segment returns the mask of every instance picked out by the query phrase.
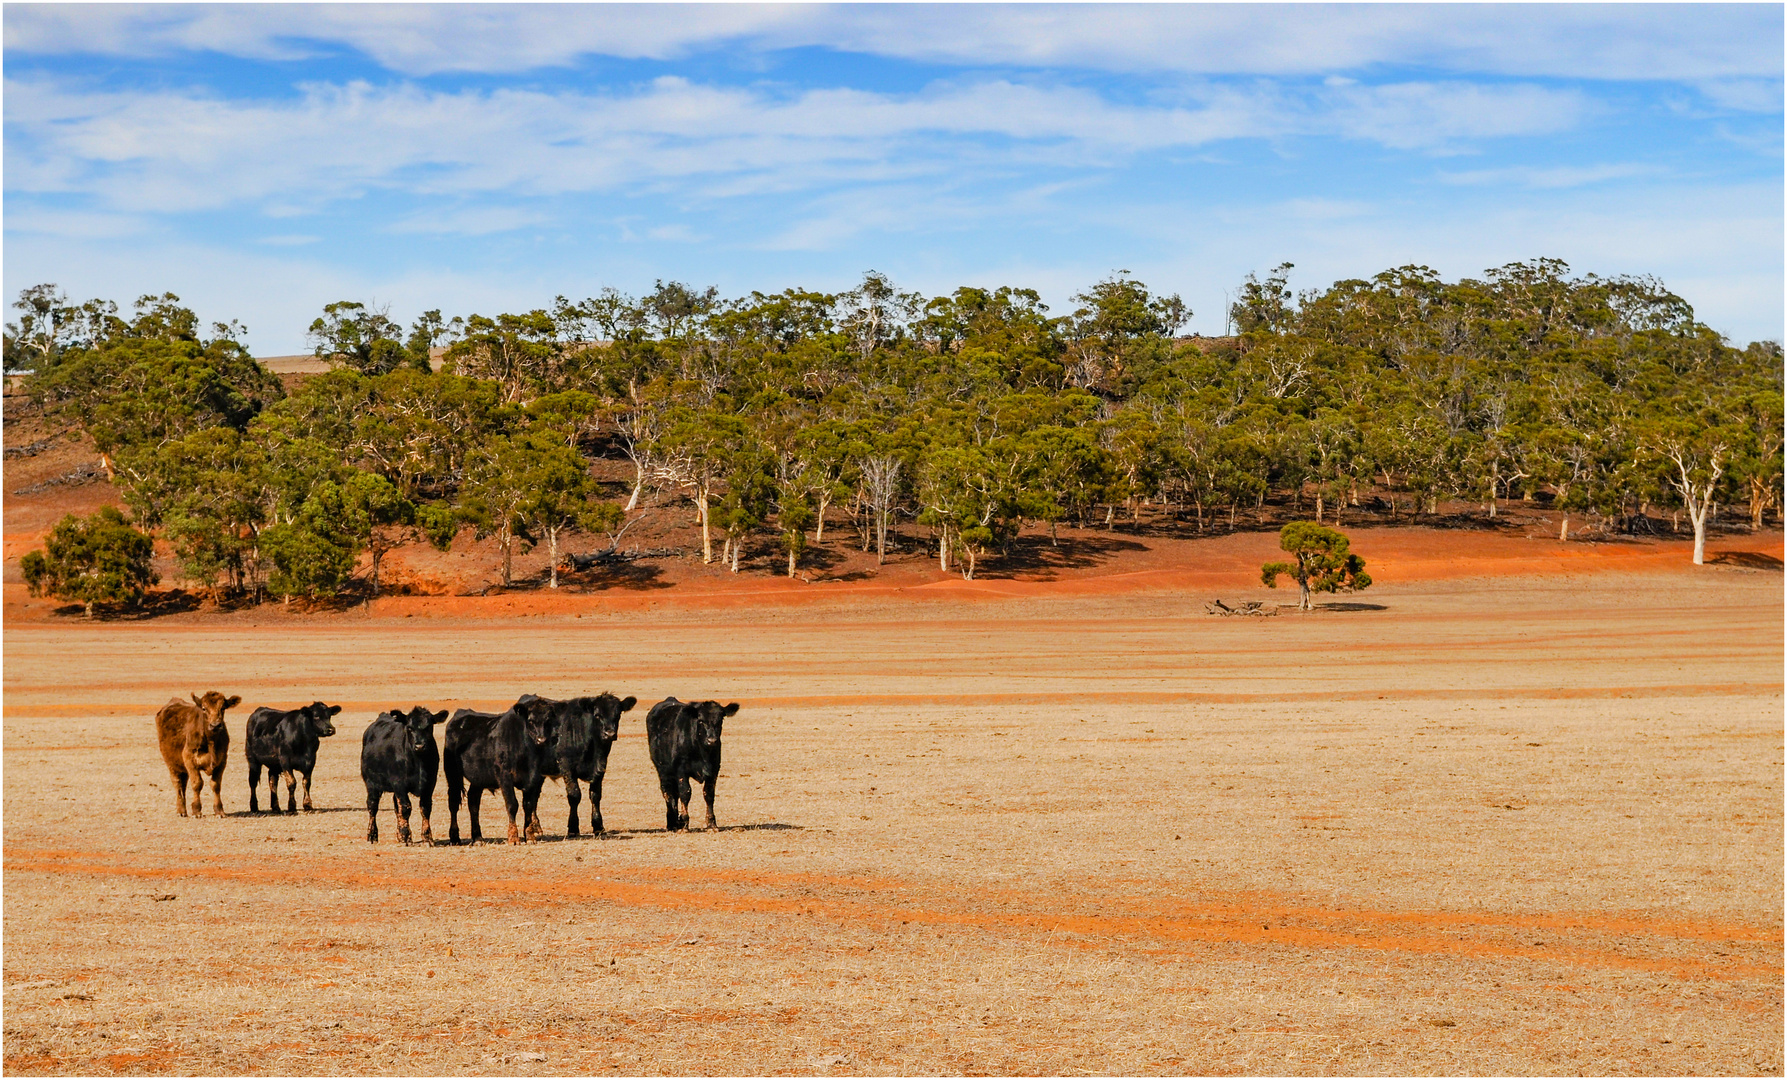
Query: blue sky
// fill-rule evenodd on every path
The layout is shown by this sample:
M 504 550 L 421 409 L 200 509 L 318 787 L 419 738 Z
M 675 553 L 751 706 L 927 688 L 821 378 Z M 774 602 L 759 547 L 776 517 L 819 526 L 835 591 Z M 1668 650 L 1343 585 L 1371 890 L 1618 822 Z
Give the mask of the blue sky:
M 426 308 L 488 315 L 675 279 L 733 296 L 794 286 L 841 291 L 871 268 L 932 296 L 964 284 L 1032 286 L 1060 313 L 1075 292 L 1119 269 L 1188 301 L 1195 331 L 1222 333 L 1227 298 L 1244 275 L 1290 261 L 1298 289 L 1420 262 L 1453 279 L 1521 258 L 1560 256 L 1580 272 L 1657 275 L 1735 342 L 1783 337 L 1783 9 L 1781 5 L 712 5 L 5 5 L 5 292 L 54 281 L 76 300 L 174 290 L 206 320 L 242 319 L 258 354 L 305 352 L 304 327 L 332 300 L 375 302 L 404 323 Z

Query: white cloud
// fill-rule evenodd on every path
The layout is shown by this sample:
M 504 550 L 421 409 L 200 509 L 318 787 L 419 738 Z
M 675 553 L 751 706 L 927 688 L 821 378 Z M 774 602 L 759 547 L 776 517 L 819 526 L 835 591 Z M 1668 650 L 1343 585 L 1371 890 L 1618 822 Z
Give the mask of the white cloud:
M 996 80 L 936 86 L 905 96 L 828 88 L 782 98 L 763 91 L 700 85 L 665 77 L 632 94 L 549 93 L 524 89 L 442 92 L 412 86 L 310 85 L 295 101 L 229 100 L 200 92 L 88 90 L 34 77 L 7 83 L 7 188 L 10 193 L 85 193 L 116 209 L 174 213 L 264 200 L 266 213 L 293 215 L 378 188 L 424 196 L 500 192 L 517 196 L 609 191 L 661 181 L 697 178 L 731 190 L 788 190 L 955 171 L 976 157 L 988 165 L 1100 168 L 1144 152 L 1242 138 L 1335 134 L 1401 148 L 1440 146 L 1454 141 L 1553 132 L 1576 123 L 1590 108 L 1574 90 L 1432 82 L 1315 88 L 1305 93 L 1268 85 L 1202 87 L 1187 105 L 1114 104 L 1085 89 Z M 526 222 L 486 211 L 486 222 L 461 225 L 462 231 L 510 229 Z
M 1783 108 L 1783 85 L 1781 79 L 1733 79 L 1706 80 L 1696 83 L 1697 87 L 1704 97 L 1717 106 L 1731 110 L 1766 114 L 1779 113 Z
M 1438 173 L 1437 178 L 1447 184 L 1481 186 L 1515 186 L 1533 189 L 1558 189 L 1580 187 L 1614 180 L 1659 176 L 1665 171 L 1657 167 L 1635 163 L 1618 163 L 1587 166 L 1555 166 L 1551 167 L 1517 166 L 1489 169 Z
M 540 212 L 507 207 L 465 207 L 436 211 L 423 211 L 412 214 L 387 226 L 386 231 L 399 234 L 458 236 L 482 236 L 522 229 L 546 223 L 550 218 Z
M 1307 75 L 1407 64 L 1454 72 L 1578 78 L 1695 80 L 1752 77 L 1780 78 L 1782 9 L 1768 4 L 1649 5 L 1275 4 L 776 5 L 370 4 L 165 6 L 10 4 L 5 7 L 5 48 L 35 54 L 93 53 L 142 57 L 203 50 L 259 59 L 300 60 L 341 46 L 362 52 L 394 72 L 420 76 L 444 72 L 517 72 L 574 64 L 588 55 L 667 60 L 722 47 L 766 50 L 814 46 L 944 64 L 1093 69 L 1116 72 Z

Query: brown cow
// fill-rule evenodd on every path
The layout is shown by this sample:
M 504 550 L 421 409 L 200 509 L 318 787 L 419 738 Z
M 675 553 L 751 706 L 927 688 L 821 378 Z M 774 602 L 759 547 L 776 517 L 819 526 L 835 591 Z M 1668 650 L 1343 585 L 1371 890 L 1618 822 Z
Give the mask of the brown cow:
M 186 817 L 185 793 L 189 776 L 193 786 L 191 813 L 201 817 L 202 776 L 210 776 L 214 799 L 214 813 L 222 816 L 221 779 L 227 760 L 229 736 L 224 720 L 224 711 L 241 703 L 240 696 L 225 697 L 216 691 L 209 691 L 202 697 L 192 694 L 192 705 L 174 698 L 158 712 L 155 719 L 161 752 L 176 788 L 178 813 Z

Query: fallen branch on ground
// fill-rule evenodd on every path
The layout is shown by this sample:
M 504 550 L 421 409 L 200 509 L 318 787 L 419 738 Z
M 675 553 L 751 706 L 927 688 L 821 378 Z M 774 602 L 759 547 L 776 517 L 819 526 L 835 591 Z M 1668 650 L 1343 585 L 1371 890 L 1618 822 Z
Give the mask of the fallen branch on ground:
M 1267 617 L 1279 615 L 1279 608 L 1276 604 L 1268 608 L 1263 602 L 1253 601 L 1238 602 L 1238 606 L 1230 607 L 1219 598 L 1206 603 L 1205 610 L 1207 614 L 1223 616 L 1256 616 Z

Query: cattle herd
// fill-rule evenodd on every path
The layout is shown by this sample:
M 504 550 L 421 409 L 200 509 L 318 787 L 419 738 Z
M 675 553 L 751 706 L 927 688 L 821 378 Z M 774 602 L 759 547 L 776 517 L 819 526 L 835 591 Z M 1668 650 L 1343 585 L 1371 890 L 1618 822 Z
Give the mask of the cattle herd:
M 386 793 L 391 795 L 400 839 L 409 845 L 412 798 L 421 810 L 420 842 L 433 843 L 430 821 L 435 785 L 443 766 L 447 777 L 451 843 L 461 843 L 458 817 L 462 799 L 467 806 L 471 841 L 482 840 L 479 813 L 482 794 L 501 790 L 508 816 L 507 840 L 512 844 L 539 839 L 538 799 L 546 778 L 563 782 L 568 802 L 567 836 L 578 836 L 582 784 L 588 784 L 591 833 L 602 833 L 601 792 L 611 747 L 618 735 L 621 715 L 635 707 L 636 699 L 605 694 L 560 700 L 526 694 L 500 714 L 462 708 L 451 714 L 422 707 L 382 712 L 364 729 L 360 772 L 365 785 L 369 843 L 378 840 L 377 813 Z M 645 716 L 648 748 L 665 802 L 667 830 L 687 829 L 692 780 L 703 784 L 707 828 L 715 828 L 715 783 L 720 769 L 722 722 L 738 710 L 737 703 L 686 702 L 670 697 L 653 706 Z M 333 719 L 342 709 L 319 701 L 294 710 L 256 709 L 249 718 L 243 747 L 249 770 L 249 810 L 260 813 L 257 790 L 263 768 L 268 772 L 268 812 L 279 812 L 278 779 L 285 778 L 288 814 L 298 811 L 297 786 L 302 780 L 304 810 L 312 810 L 310 786 L 320 740 L 336 733 Z M 220 784 L 231 740 L 223 715 L 242 700 L 213 691 L 169 702 L 155 716 L 160 747 L 175 787 L 179 815 L 187 816 L 186 787 L 192 783 L 191 814 L 200 817 L 203 781 L 210 780 L 215 814 L 223 814 Z M 443 739 L 438 744 L 433 728 L 444 723 Z

